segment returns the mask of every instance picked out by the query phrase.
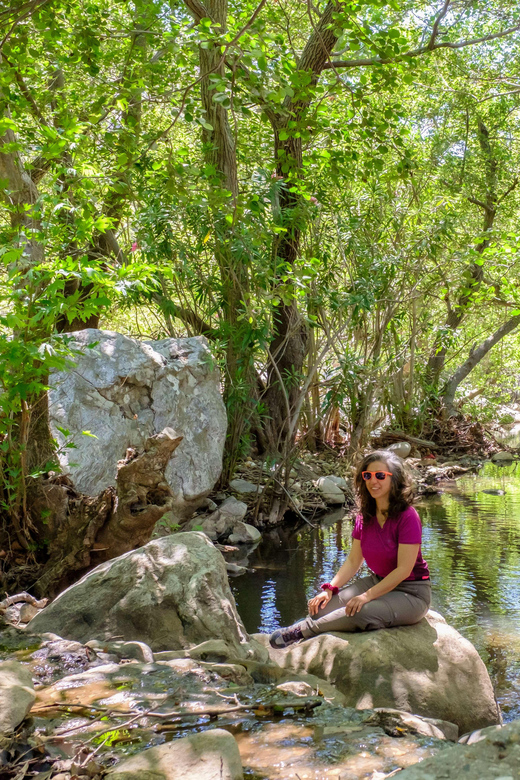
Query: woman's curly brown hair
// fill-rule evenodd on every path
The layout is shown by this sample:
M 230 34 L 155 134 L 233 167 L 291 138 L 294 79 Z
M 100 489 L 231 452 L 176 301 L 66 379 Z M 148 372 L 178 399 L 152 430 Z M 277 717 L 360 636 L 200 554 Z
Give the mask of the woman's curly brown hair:
M 385 514 L 389 518 L 396 518 L 413 503 L 414 494 L 412 480 L 403 465 L 401 459 L 390 450 L 376 450 L 365 456 L 358 467 L 355 477 L 355 483 L 360 511 L 362 515 L 364 523 L 369 523 L 376 515 L 376 500 L 370 496 L 361 472 L 368 470 L 371 463 L 378 461 L 385 463 L 388 471 L 392 474 L 388 509 Z

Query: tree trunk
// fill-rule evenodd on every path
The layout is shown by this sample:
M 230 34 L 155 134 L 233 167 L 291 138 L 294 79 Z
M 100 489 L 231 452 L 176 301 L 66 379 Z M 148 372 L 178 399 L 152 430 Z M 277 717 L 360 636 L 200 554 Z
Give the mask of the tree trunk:
M 295 138 L 295 131 L 302 129 L 305 124 L 305 116 L 312 98 L 312 88 L 316 85 L 337 41 L 333 21 L 334 14 L 342 10 L 344 3 L 332 0 L 327 5 L 302 52 L 297 68 L 301 73 L 310 74 L 311 80 L 308 90 L 297 91 L 295 97 L 287 97 L 273 122 L 275 134 L 274 154 L 278 178 L 287 180 L 287 184 L 281 187 L 279 202 L 281 220 L 284 230 L 274 242 L 274 254 L 275 272 L 278 276 L 293 267 L 300 254 L 301 235 L 306 221 L 304 210 L 306 201 L 296 193 L 290 191 L 293 184 L 303 179 L 303 154 L 301 133 Z M 271 451 L 285 456 L 292 447 L 297 428 L 290 425 L 290 417 L 300 402 L 303 369 L 308 347 L 308 330 L 295 298 L 289 303 L 282 303 L 273 311 L 273 330 L 270 348 L 271 361 L 268 369 L 267 386 L 264 399 L 268 409 L 268 417 L 265 422 L 266 437 Z
M 477 347 L 471 351 L 468 358 L 454 373 L 446 383 L 444 389 L 442 398 L 445 409 L 448 416 L 455 414 L 454 403 L 455 395 L 458 387 L 485 356 L 500 340 L 517 328 L 520 323 L 520 315 L 515 315 L 506 322 L 496 331 Z
M 217 185 L 211 185 L 210 192 L 215 258 L 219 268 L 222 288 L 224 326 L 222 334 L 226 342 L 226 365 L 224 381 L 224 398 L 228 415 L 228 432 L 224 457 L 224 466 L 221 481 L 226 482 L 233 473 L 253 412 L 256 393 L 256 380 L 253 358 L 253 340 L 249 334 L 251 330 L 248 323 L 239 317 L 248 297 L 249 282 L 246 264 L 234 248 L 235 231 L 234 226 L 235 212 L 238 195 L 236 144 L 229 124 L 228 110 L 219 102 L 212 99 L 218 93 L 212 80 L 217 76 L 225 77 L 225 65 L 219 42 L 199 49 L 201 81 L 201 97 L 207 125 L 202 131 L 205 160 L 218 179 Z M 209 0 L 204 4 L 207 13 L 214 23 L 220 25 L 218 30 L 223 36 L 227 29 L 228 0 Z M 201 19 L 198 6 L 187 0 L 188 5 L 197 22 Z

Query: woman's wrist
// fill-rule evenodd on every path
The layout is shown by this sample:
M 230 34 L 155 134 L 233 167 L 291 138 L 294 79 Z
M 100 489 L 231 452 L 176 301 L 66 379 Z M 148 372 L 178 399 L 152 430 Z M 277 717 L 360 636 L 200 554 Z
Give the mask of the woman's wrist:
M 332 595 L 336 595 L 337 594 L 339 590 L 338 586 L 336 586 L 332 584 L 327 582 L 328 583 L 323 583 L 319 588 L 323 591 L 330 591 Z

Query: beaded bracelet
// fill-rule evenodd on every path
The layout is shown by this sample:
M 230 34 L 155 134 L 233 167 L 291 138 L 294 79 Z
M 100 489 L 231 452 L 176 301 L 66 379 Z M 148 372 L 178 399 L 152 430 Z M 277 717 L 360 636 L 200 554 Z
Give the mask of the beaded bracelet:
M 331 591 L 332 595 L 336 595 L 339 591 L 339 588 L 336 586 L 334 586 L 329 583 L 325 583 L 320 586 L 323 591 L 327 590 Z

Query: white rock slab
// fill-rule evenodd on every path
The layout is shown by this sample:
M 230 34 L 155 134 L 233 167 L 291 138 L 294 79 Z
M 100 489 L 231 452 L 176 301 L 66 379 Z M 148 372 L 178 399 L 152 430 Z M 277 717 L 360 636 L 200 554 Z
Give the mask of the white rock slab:
M 213 487 L 220 475 L 227 424 L 226 414 L 220 391 L 220 377 L 204 338 L 172 339 L 149 342 L 141 342 L 118 333 L 93 329 L 73 333 L 75 347 L 82 351 L 71 370 L 51 374 L 50 417 L 52 432 L 61 447 L 72 441 L 77 449 L 62 449 L 59 455 L 62 469 L 69 474 L 78 490 L 88 495 L 96 495 L 115 482 L 117 463 L 130 447 L 142 447 L 148 437 L 169 426 L 185 437 L 172 457 L 166 471 L 166 477 L 176 497 L 175 519 L 182 520 L 189 516 Z M 68 438 L 59 431 L 60 427 L 71 431 Z M 96 438 L 83 435 L 84 430 L 91 432 Z

